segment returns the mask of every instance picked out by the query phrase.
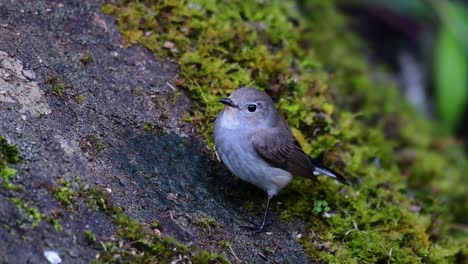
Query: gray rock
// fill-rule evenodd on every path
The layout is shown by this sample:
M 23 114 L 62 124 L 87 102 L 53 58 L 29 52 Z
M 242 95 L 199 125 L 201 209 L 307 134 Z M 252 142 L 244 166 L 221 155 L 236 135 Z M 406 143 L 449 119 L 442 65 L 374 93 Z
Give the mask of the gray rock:
M 179 120 L 190 107 L 190 99 L 181 91 L 182 95 L 174 101 L 174 90 L 170 86 L 177 69 L 174 63 L 154 56 L 142 47 L 122 48 L 120 36 L 112 18 L 99 13 L 99 2 L 88 0 L 49 1 L 24 0 L 20 1 L 0 0 L 0 135 L 19 148 L 25 162 L 15 166 L 18 170 L 17 181 L 25 190 L 16 194 L 0 189 L 0 255 L 4 263 L 45 263 L 43 252 L 51 248 L 60 253 L 63 263 L 89 263 L 101 250 L 87 243 L 83 231 L 90 228 L 98 236 L 109 236 L 115 232 L 111 222 L 104 214 L 89 210 L 82 206 L 73 210 L 65 208 L 55 199 L 51 191 L 59 178 L 71 179 L 77 175 L 83 185 L 98 185 L 109 189 L 112 201 L 122 207 L 128 215 L 143 223 L 158 220 L 162 225 L 162 234 L 172 236 L 186 243 L 225 254 L 234 263 L 238 258 L 246 263 L 264 262 L 263 254 L 268 262 L 295 263 L 308 263 L 306 255 L 292 234 L 304 229 L 300 223 L 282 222 L 274 212 L 269 234 L 254 235 L 241 227 L 249 217 L 259 221 L 265 197 L 263 192 L 237 180 L 206 151 L 206 147 L 199 135 L 192 133 L 192 126 Z M 22 213 L 8 199 L 13 195 L 18 196 L 49 216 L 59 211 L 61 215 L 58 219 L 63 228 L 59 233 L 46 221 L 34 228 L 21 226 Z M 259 204 L 258 212 L 248 213 L 243 208 L 246 197 Z M 214 218 L 217 227 L 208 230 L 199 224 L 205 218 Z M 233 251 L 219 246 L 220 240 L 230 242 Z M 154 124 L 155 129 L 149 132 L 144 129 L 145 121 Z M 84 56 L 90 56 L 89 64 L 82 61 Z

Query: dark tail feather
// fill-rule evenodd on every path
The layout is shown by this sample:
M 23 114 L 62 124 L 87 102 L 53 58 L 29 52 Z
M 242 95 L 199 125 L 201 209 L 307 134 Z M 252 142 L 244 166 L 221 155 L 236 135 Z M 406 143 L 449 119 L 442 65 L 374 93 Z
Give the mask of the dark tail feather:
M 315 176 L 324 175 L 328 176 L 344 184 L 348 185 L 352 185 L 350 181 L 349 181 L 343 176 L 339 173 L 333 170 L 322 165 L 320 161 L 317 159 L 310 158 L 310 160 L 314 167 L 314 171 L 313 172 Z

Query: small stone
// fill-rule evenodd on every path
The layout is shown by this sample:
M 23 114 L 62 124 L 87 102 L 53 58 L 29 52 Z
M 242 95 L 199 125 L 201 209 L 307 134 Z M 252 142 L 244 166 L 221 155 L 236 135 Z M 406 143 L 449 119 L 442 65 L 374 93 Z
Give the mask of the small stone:
M 47 250 L 43 252 L 44 257 L 47 259 L 50 264 L 58 264 L 62 263 L 62 259 L 61 258 L 57 252 L 52 250 Z
M 274 234 L 271 232 L 266 232 L 265 234 L 270 236 Z
M 106 190 L 109 194 L 112 193 L 112 189 L 110 188 L 106 188 Z
M 422 207 L 418 205 L 412 205 L 410 208 L 411 211 L 415 213 L 419 213 L 421 211 Z
M 36 78 L 36 76 L 34 72 L 33 71 L 23 70 L 22 73 L 27 79 L 31 80 Z
M 21 114 L 21 118 L 24 122 L 27 118 L 27 116 L 23 114 L 22 116 Z
M 169 41 L 165 41 L 165 43 L 163 45 L 164 48 L 168 49 L 172 49 L 176 46 L 175 45 L 174 43 Z
M 161 235 L 161 231 L 158 229 L 154 229 L 153 231 L 157 237 L 160 237 Z

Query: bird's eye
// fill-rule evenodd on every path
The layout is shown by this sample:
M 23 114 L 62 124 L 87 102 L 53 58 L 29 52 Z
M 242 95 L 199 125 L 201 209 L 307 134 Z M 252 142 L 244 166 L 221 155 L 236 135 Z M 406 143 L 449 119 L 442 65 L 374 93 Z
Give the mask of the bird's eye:
M 249 104 L 251 105 L 248 105 L 247 109 L 249 110 L 247 111 L 254 112 L 255 112 L 257 108 L 258 107 L 254 104 Z

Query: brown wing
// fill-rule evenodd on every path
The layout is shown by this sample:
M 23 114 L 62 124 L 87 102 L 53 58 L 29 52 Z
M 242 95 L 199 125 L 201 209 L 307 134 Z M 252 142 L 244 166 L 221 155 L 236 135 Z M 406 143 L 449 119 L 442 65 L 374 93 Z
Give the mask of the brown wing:
M 281 119 L 282 125 L 275 128 L 270 128 L 258 130 L 257 132 L 252 135 L 252 144 L 257 153 L 267 162 L 273 166 L 279 168 L 289 171 L 293 175 L 311 178 L 315 178 L 313 173 L 314 167 L 311 163 L 310 158 L 303 150 L 287 126 L 285 121 Z

